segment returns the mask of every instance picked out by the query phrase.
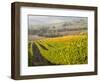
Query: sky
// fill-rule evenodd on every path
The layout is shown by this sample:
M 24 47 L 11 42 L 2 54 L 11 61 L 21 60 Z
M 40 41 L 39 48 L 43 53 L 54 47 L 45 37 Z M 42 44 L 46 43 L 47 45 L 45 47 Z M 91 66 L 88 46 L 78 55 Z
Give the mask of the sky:
M 29 15 L 28 17 L 29 25 L 33 25 L 46 24 L 59 23 L 64 22 L 77 21 L 81 19 L 83 20 L 87 20 L 86 17 L 78 17 L 64 16 L 47 16 L 43 15 L 45 16 L 41 15 Z

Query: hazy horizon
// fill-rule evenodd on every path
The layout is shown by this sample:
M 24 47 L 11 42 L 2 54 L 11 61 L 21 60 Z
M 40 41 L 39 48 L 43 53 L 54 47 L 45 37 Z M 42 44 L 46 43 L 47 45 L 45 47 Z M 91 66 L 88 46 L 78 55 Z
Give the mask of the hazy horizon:
M 28 16 L 29 26 L 32 25 L 37 25 L 50 24 L 56 23 L 69 22 L 79 21 L 82 20 L 87 21 L 87 17 L 80 17 L 66 16 L 52 16 L 38 15 L 30 15 Z

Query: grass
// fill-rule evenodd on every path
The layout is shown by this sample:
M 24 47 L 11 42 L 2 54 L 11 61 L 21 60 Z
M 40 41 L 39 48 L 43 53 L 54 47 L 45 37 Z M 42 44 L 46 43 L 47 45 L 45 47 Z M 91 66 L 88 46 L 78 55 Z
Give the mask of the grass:
M 32 51 L 33 53 L 32 48 L 32 44 L 35 43 L 39 50 L 42 56 L 47 60 L 54 64 L 66 65 L 71 64 L 84 64 L 88 63 L 87 58 L 88 60 L 87 51 L 87 46 L 88 48 L 87 40 L 88 38 L 86 34 L 82 35 L 83 34 L 79 35 L 72 35 L 60 37 L 53 38 L 49 38 L 33 41 L 28 43 L 30 43 L 28 50 L 29 52 L 29 57 L 30 63 L 29 61 L 30 65 L 29 63 L 30 66 L 33 61 L 32 61 L 34 57 L 34 53 L 33 55 Z
M 33 63 L 34 56 L 32 48 L 32 43 L 34 42 L 30 41 L 28 44 L 28 62 L 29 66 L 32 66 L 32 61 Z

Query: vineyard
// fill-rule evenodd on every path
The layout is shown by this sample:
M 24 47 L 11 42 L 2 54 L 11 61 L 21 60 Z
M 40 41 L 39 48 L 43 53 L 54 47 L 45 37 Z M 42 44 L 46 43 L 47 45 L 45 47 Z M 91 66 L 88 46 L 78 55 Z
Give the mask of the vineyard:
M 73 35 L 58 37 L 52 38 L 48 38 L 32 41 L 31 40 L 28 44 L 28 56 L 29 54 L 28 58 L 29 58 L 28 60 L 29 66 L 36 65 L 43 65 L 45 62 L 45 65 L 62 65 L 77 64 L 84 64 L 88 63 L 88 58 L 87 53 L 88 55 L 87 51 L 88 53 L 87 48 L 88 47 L 87 40 L 88 38 L 86 34 L 82 34 L 78 35 Z M 33 47 L 35 46 L 36 48 Z M 37 54 L 36 52 L 37 50 Z

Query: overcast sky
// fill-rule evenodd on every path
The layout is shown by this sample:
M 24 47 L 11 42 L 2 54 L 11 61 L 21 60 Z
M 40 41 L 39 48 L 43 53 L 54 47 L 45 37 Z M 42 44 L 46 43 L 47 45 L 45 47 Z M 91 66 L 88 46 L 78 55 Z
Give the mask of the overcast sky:
M 77 21 L 81 19 L 86 20 L 88 19 L 85 17 L 78 17 L 64 16 L 44 16 L 40 15 L 42 16 L 34 15 L 29 15 L 28 18 L 29 21 L 29 25 L 33 25 L 46 24 L 59 23 L 63 22 L 67 21 L 65 22 L 73 21 Z

